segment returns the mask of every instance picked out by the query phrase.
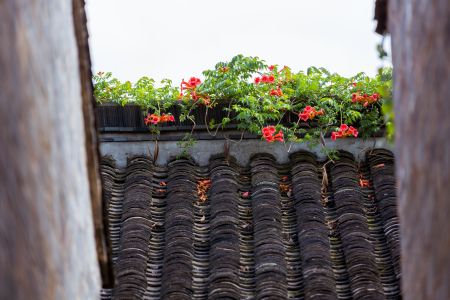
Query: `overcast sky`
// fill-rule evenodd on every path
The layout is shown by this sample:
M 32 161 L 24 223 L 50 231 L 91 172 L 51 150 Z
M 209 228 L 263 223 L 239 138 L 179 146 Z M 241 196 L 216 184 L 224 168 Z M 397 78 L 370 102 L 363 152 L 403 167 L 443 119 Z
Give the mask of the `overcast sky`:
M 229 0 L 225 1 L 203 0 L 166 0 L 162 1 L 144 0 L 86 0 L 91 51 L 94 71 L 109 71 L 122 80 L 134 80 L 145 75 L 157 79 L 170 78 L 176 83 L 182 79 L 192 76 L 200 76 L 202 70 L 213 68 L 216 62 L 230 60 L 235 54 L 241 54 L 260 57 L 270 64 L 289 65 L 294 71 L 303 70 L 310 66 L 325 67 L 331 71 L 350 76 L 362 71 L 373 76 L 380 64 L 375 48 L 382 38 L 374 33 L 375 24 L 373 20 L 374 0 L 279 0 L 275 1 L 257 0 Z

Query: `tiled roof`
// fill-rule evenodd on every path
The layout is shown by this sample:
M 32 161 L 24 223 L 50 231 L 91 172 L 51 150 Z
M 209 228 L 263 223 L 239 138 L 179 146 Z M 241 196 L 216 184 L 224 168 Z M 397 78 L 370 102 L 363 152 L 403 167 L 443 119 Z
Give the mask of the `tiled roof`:
M 164 166 L 156 166 L 146 157 L 136 157 L 129 160 L 126 169 L 117 169 L 113 160 L 104 157 L 101 170 L 104 181 L 104 194 L 109 224 L 116 283 L 114 290 L 102 290 L 102 299 L 150 299 L 253 299 L 315 298 L 320 299 L 396 299 L 400 298 L 399 233 L 396 206 L 393 155 L 388 151 L 380 149 L 367 152 L 365 161 L 357 163 L 351 154 L 343 152 L 335 163 L 318 162 L 312 154 L 304 151 L 291 154 L 289 163 L 280 166 L 270 154 L 259 154 L 252 157 L 249 166 L 243 167 L 223 157 L 212 158 L 208 167 L 199 167 L 188 159 L 177 159 Z M 199 202 L 197 187 L 199 179 L 212 179 L 206 202 Z

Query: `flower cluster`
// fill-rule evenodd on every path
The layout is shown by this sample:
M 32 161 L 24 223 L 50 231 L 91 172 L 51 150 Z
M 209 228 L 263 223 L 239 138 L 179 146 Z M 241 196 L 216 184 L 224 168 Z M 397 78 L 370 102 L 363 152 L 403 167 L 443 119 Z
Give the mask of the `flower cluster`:
M 254 79 L 254 83 L 256 84 L 263 83 L 274 83 L 275 79 L 273 75 L 262 75 L 261 77 L 257 77 Z
M 303 121 L 311 120 L 317 116 L 319 115 L 323 115 L 324 114 L 324 110 L 323 109 L 317 110 L 313 107 L 309 106 L 306 106 L 300 114 L 299 112 L 299 118 Z
M 371 95 L 366 94 L 360 95 L 360 93 L 358 92 L 352 94 L 352 102 L 355 103 L 363 103 L 363 106 L 366 107 L 370 104 L 377 102 L 380 98 L 380 96 L 378 93 L 374 93 Z
M 332 140 L 336 140 L 338 138 L 342 138 L 353 135 L 355 137 L 359 136 L 358 135 L 358 133 L 357 129 L 351 126 L 345 125 L 347 124 L 342 124 L 339 129 L 338 131 L 332 132 L 331 138 Z
M 197 182 L 197 194 L 200 202 L 203 203 L 207 200 L 207 193 L 211 186 L 211 180 L 209 179 L 202 179 Z
M 200 83 L 201 85 L 201 81 L 200 79 L 195 77 L 191 77 L 187 83 L 183 78 L 181 85 L 181 90 L 195 89 Z
M 175 120 L 174 116 L 169 114 L 164 114 L 164 112 L 161 116 L 154 114 L 148 114 L 147 117 L 144 118 L 144 121 L 145 125 L 149 125 L 151 124 L 155 125 L 159 123 L 161 123 L 174 122 Z
M 267 126 L 263 128 L 262 131 L 263 136 L 267 142 L 271 143 L 275 141 L 277 141 L 284 142 L 284 138 L 283 133 L 281 130 L 277 133 L 275 134 L 276 129 L 275 128 L 274 126 Z
M 273 89 L 270 91 L 270 95 L 272 96 L 276 96 L 279 97 L 283 96 L 283 94 L 282 90 L 278 87 L 277 89 Z
M 186 96 L 190 99 L 194 100 L 195 101 L 202 100 L 202 101 L 205 105 L 209 105 L 210 104 L 210 100 L 208 96 L 197 93 L 196 88 L 197 90 L 197 86 L 201 84 L 201 80 L 200 79 L 195 77 L 191 77 L 187 82 L 183 79 L 180 85 L 180 92 L 179 99 L 181 99 Z M 186 93 L 182 92 L 186 90 Z

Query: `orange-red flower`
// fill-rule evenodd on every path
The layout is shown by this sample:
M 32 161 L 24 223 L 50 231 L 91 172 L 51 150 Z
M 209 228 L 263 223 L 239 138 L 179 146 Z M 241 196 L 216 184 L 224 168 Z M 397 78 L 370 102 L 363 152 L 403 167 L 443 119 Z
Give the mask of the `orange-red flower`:
M 276 66 L 272 65 L 268 67 L 270 71 L 273 71 L 275 67 Z
M 164 112 L 161 116 L 154 114 L 148 114 L 146 118 L 144 118 L 144 121 L 145 125 L 149 125 L 151 124 L 155 125 L 159 123 L 174 122 L 175 120 L 174 116 L 172 115 L 164 114 Z
M 190 90 L 194 89 L 201 83 L 200 79 L 193 77 L 191 77 L 187 83 L 184 79 L 183 79 L 181 83 L 181 91 L 186 90 Z
M 376 102 L 380 99 L 380 95 L 378 93 L 374 93 L 371 95 L 366 94 L 360 95 L 360 93 L 358 92 L 352 94 L 352 102 L 355 103 L 362 103 L 364 107 L 368 107 L 367 106 Z
M 256 84 L 263 83 L 274 83 L 275 81 L 275 77 L 272 75 L 267 75 L 265 74 L 260 77 L 256 77 L 254 80 L 255 85 Z
M 158 124 L 159 120 L 160 122 L 160 117 L 158 115 L 152 114 L 148 114 L 146 118 L 144 118 L 144 122 L 146 126 L 147 125 L 154 124 L 152 125 Z
M 189 84 L 192 86 L 196 87 L 197 86 L 201 83 L 201 80 L 200 79 L 195 77 L 191 77 L 189 80 Z
M 267 126 L 263 128 L 262 131 L 264 137 L 271 136 L 275 133 L 275 129 L 276 130 L 274 126 Z
M 273 136 L 274 140 L 277 141 L 283 142 L 284 140 L 283 132 L 280 130 L 278 133 Z
M 303 121 L 311 120 L 315 118 L 316 116 L 325 114 L 323 109 L 317 110 L 313 107 L 309 106 L 306 106 L 300 114 L 299 112 L 299 118 Z
M 277 89 L 273 89 L 270 91 L 270 95 L 272 96 L 276 96 L 279 97 L 283 96 L 283 94 L 282 90 L 278 87 Z
M 350 136 L 358 137 L 358 133 L 357 129 L 351 126 L 349 126 L 346 124 L 341 124 L 341 125 L 338 131 L 332 132 L 331 137 L 332 140 L 336 140 L 338 138 L 342 138 Z
M 210 99 L 208 95 L 202 94 L 197 93 L 196 89 L 199 84 L 201 84 L 201 80 L 200 79 L 195 77 L 191 77 L 187 83 L 184 79 L 183 79 L 180 85 L 180 94 L 178 98 L 178 99 L 182 99 L 186 96 L 185 100 L 189 100 L 191 99 L 195 101 L 202 100 L 203 104 L 208 105 L 210 104 Z M 186 93 L 184 94 L 183 90 L 186 90 Z
M 277 133 L 275 134 L 276 129 L 275 128 L 274 126 L 267 126 L 262 129 L 262 133 L 265 140 L 270 143 L 277 141 L 283 142 L 284 140 L 283 132 L 281 130 Z

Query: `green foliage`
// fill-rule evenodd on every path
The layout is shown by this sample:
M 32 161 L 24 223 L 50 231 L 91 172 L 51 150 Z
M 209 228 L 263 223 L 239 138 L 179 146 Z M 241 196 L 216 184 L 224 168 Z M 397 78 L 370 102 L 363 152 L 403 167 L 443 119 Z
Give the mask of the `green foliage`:
M 220 103 L 225 105 L 226 116 L 221 120 L 210 120 L 209 125 L 213 128 L 222 128 L 231 123 L 237 123 L 240 130 L 260 134 L 263 127 L 272 125 L 283 132 L 285 141 L 319 143 L 324 144 L 323 137 L 338 128 L 342 124 L 351 125 L 358 129 L 360 135 L 363 139 L 372 136 L 386 126 L 389 134 L 389 125 L 393 117 L 388 109 L 390 104 L 384 99 L 391 99 L 392 69 L 384 69 L 375 77 L 371 78 L 361 73 L 349 78 L 330 72 L 323 68 L 310 67 L 306 72 L 293 72 L 289 67 L 269 66 L 262 60 L 257 57 L 245 57 L 239 54 L 227 62 L 218 62 L 213 69 L 203 71 L 204 81 L 194 88 L 195 93 L 202 96 L 208 102 L 196 101 L 193 97 L 179 96 L 182 91 L 169 80 L 163 80 L 158 86 L 152 78 L 144 77 L 133 84 L 129 82 L 122 83 L 109 73 L 100 73 L 94 76 L 94 94 L 98 102 L 112 102 L 120 104 L 137 104 L 145 110 L 159 115 L 175 107 L 181 111 L 180 121 L 190 120 L 194 123 L 192 113 L 197 107 L 206 103 L 210 108 Z M 371 95 L 377 93 L 381 95 L 380 100 L 365 106 L 361 103 L 351 101 L 354 93 Z M 321 110 L 325 113 L 306 121 L 299 120 L 298 116 L 308 106 Z M 273 76 L 273 80 L 258 84 L 253 80 L 264 77 Z M 288 115 L 295 116 L 289 124 L 281 120 Z M 182 143 L 187 146 L 194 143 L 187 137 Z M 383 117 L 382 111 L 386 112 L 387 119 Z M 280 94 L 274 94 L 279 88 Z
M 181 152 L 177 157 L 177 159 L 181 158 L 185 158 L 189 156 L 189 150 L 196 144 L 196 140 L 193 139 L 191 134 L 186 134 L 182 140 L 177 142 L 177 146 L 180 147 L 181 151 Z
M 384 100 L 382 104 L 382 110 L 384 117 L 385 124 L 386 130 L 386 137 L 388 141 L 393 142 L 395 131 L 395 116 L 394 111 L 392 89 L 393 91 L 392 80 L 392 68 L 386 69 L 381 68 L 379 71 L 379 76 L 382 83 L 379 87 L 378 91 Z

